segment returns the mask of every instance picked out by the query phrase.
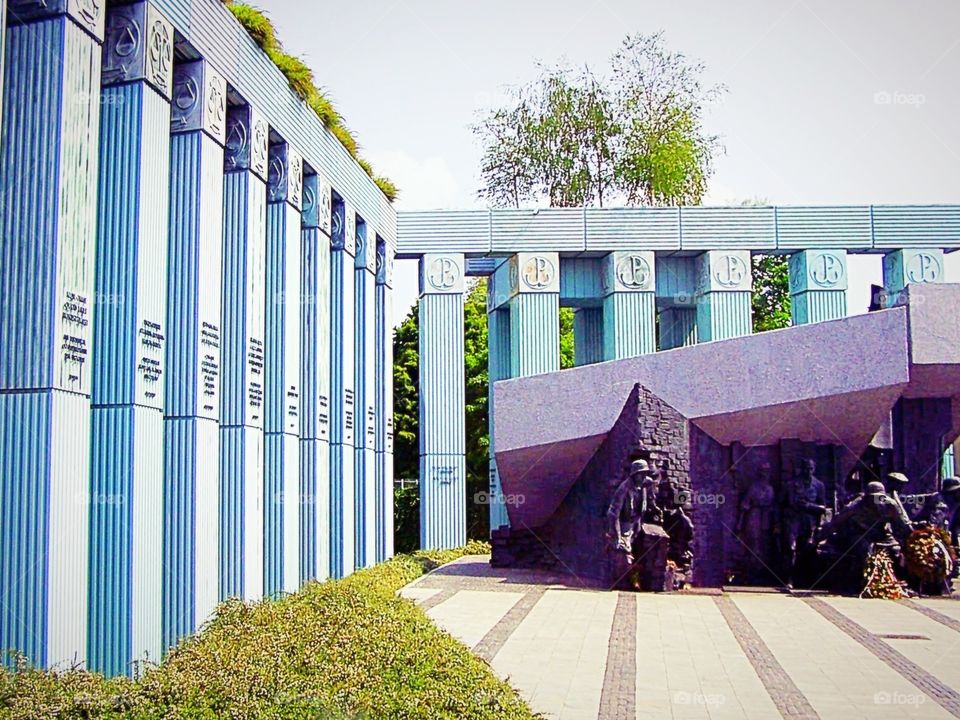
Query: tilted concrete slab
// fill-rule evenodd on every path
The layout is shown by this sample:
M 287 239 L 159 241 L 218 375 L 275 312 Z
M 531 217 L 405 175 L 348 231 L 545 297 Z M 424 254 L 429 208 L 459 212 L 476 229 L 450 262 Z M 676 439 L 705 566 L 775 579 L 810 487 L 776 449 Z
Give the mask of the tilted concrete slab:
M 533 527 L 552 514 L 615 423 L 633 386 L 640 383 L 722 444 L 769 445 L 786 438 L 843 445 L 855 456 L 862 452 L 884 422 L 899 397 L 960 397 L 960 285 L 911 287 L 900 299 L 901 305 L 885 311 L 716 342 L 495 383 L 495 446 L 499 474 L 504 493 L 525 495 L 526 503 L 509 506 L 511 520 Z M 954 428 L 960 428 L 959 403 L 954 403 Z

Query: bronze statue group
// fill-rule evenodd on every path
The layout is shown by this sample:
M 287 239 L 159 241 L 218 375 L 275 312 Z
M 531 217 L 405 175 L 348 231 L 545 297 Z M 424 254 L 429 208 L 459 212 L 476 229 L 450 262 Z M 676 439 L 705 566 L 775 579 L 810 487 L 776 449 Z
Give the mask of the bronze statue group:
M 900 472 L 888 472 L 883 479 L 866 482 L 861 492 L 836 510 L 829 505 L 826 485 L 816 477 L 816 463 L 804 458 L 777 492 L 771 481 L 771 465 L 764 463 L 739 496 L 734 534 L 744 548 L 745 568 L 736 576 L 736 582 L 757 585 L 778 584 L 880 597 L 899 597 L 912 594 L 949 594 L 958 567 L 956 562 L 960 529 L 960 477 L 944 478 L 939 491 L 923 495 L 903 495 L 910 480 Z M 684 508 L 685 496 L 681 489 L 659 482 L 660 472 L 643 459 L 632 461 L 628 477 L 618 485 L 607 512 L 608 532 L 622 572 L 621 587 L 649 590 L 672 590 L 690 582 L 693 525 Z

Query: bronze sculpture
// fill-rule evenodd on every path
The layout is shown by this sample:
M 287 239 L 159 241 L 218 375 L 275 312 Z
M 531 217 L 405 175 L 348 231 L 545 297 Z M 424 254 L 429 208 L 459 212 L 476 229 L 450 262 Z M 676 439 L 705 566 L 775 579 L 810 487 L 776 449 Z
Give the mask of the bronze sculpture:
M 888 496 L 882 483 L 878 481 L 870 481 L 867 485 L 863 494 L 844 507 L 832 520 L 823 526 L 820 534 L 825 538 L 821 543 L 821 554 L 842 558 L 850 554 L 856 573 L 850 573 L 850 580 L 859 582 L 867 557 L 876 549 L 885 549 L 895 561 L 900 557 L 900 544 L 897 538 L 909 535 L 913 528 L 912 523 L 898 503 Z
M 764 463 L 745 492 L 739 506 L 739 514 L 736 529 L 750 553 L 749 564 L 752 577 L 761 575 L 769 562 L 771 533 L 773 525 L 772 518 L 775 502 L 775 491 L 770 481 L 771 469 L 769 463 Z
M 693 557 L 692 550 L 693 524 L 678 501 L 672 487 L 670 497 L 661 496 L 658 474 L 644 458 L 631 462 L 629 476 L 618 485 L 607 510 L 608 536 L 613 544 L 621 585 L 632 589 L 669 590 L 687 581 Z
M 788 568 L 788 585 L 792 585 L 798 578 L 798 556 L 813 547 L 815 536 L 827 511 L 825 486 L 814 474 L 817 467 L 812 459 L 804 459 L 795 475 L 787 484 L 782 498 L 783 536 L 784 552 Z

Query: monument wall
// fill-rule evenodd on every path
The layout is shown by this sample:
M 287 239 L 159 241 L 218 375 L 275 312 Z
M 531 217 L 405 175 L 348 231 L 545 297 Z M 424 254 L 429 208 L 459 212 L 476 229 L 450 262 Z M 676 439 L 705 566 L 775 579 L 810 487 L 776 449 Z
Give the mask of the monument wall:
M 80 663 L 108 674 L 131 672 L 135 661 L 159 659 L 167 647 L 202 626 L 221 599 L 236 596 L 251 601 L 276 592 L 296 590 L 307 579 L 341 576 L 390 554 L 392 475 L 390 427 L 389 313 L 396 238 L 395 210 L 374 182 L 306 104 L 223 4 L 212 0 L 164 0 L 125 3 L 8 1 L 4 43 L 0 229 L 0 426 L 0 583 L 9 598 L 0 606 L 0 647 L 21 651 L 37 666 Z M 355 226 L 364 227 L 368 243 L 360 259 L 353 244 Z M 362 258 L 363 293 L 356 298 L 353 278 Z M 363 449 L 360 476 L 354 473 L 356 447 Z M 355 390 L 363 403 L 354 413 Z M 365 554 L 354 557 L 355 539 Z

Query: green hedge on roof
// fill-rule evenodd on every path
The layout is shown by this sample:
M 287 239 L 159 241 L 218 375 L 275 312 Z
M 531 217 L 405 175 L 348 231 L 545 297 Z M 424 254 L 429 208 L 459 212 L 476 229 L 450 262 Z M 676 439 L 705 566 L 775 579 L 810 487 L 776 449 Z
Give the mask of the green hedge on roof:
M 370 176 L 391 203 L 398 197 L 398 189 L 392 181 L 375 173 L 370 163 L 359 156 L 358 143 L 329 99 L 316 87 L 312 71 L 301 59 L 284 52 L 272 23 L 260 9 L 248 4 L 231 0 L 223 0 L 224 4 L 230 10 L 254 41 L 267 55 L 287 79 L 292 90 L 307 103 L 333 135 L 338 139 L 366 173 Z

